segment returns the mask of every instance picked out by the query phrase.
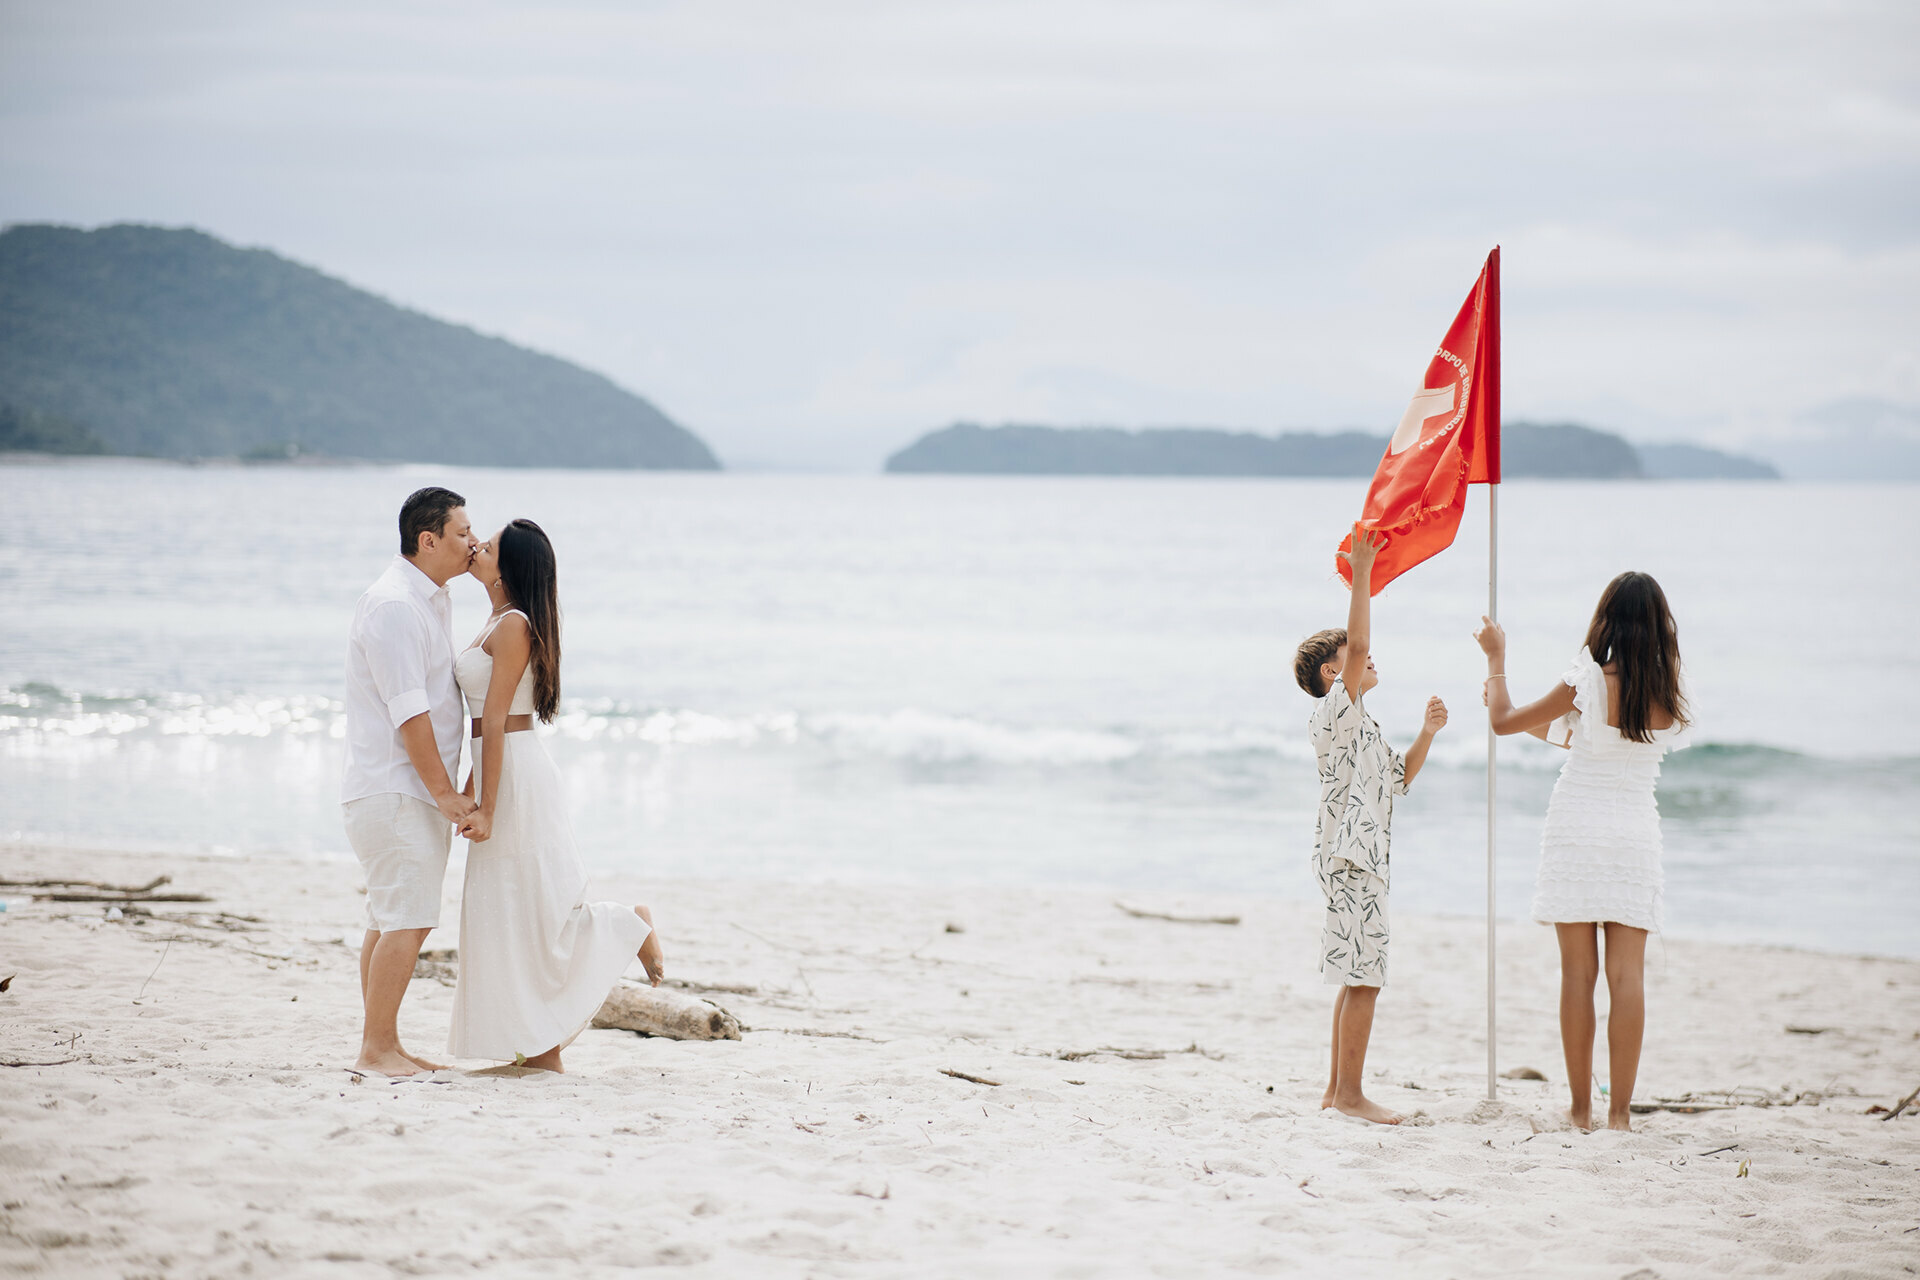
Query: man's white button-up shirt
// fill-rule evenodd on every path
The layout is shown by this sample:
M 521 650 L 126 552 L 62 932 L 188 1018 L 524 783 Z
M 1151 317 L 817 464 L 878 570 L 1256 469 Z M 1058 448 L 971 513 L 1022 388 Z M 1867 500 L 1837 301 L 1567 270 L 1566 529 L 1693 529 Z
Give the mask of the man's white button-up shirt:
M 455 675 L 450 594 L 403 556 L 398 556 L 360 599 L 350 628 L 346 668 L 346 755 L 341 797 L 343 803 L 382 793 L 403 793 L 433 804 L 432 796 L 411 763 L 398 729 L 415 715 L 428 714 L 449 781 L 457 787 L 465 715 Z

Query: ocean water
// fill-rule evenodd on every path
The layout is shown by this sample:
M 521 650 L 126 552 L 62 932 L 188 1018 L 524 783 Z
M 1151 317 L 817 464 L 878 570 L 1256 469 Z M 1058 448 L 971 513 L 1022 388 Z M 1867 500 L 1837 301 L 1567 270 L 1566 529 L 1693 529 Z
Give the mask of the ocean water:
M 391 555 L 399 499 L 425 482 L 460 489 L 481 529 L 524 514 L 548 528 L 560 555 L 565 620 L 564 715 L 545 735 L 568 779 L 577 835 L 591 864 L 646 873 L 812 880 L 1095 885 L 1127 890 L 1248 890 L 1308 898 L 1315 778 L 1290 656 L 1301 636 L 1346 618 L 1331 551 L 1363 495 L 1360 481 L 714 475 L 383 467 L 244 467 L 89 461 L 0 467 L 0 838 L 153 850 L 226 850 L 260 856 L 345 852 L 337 807 L 344 632 L 355 598 Z M 1906 530 L 1920 487 L 1529 482 L 1501 489 L 1501 605 L 1516 696 L 1544 693 L 1576 653 L 1599 588 L 1622 568 L 1654 572 L 1673 600 L 1696 704 L 1695 746 L 1670 756 L 1661 786 L 1672 934 L 1920 956 L 1920 650 L 1920 563 Z M 1430 693 L 1446 698 L 1454 718 L 1395 820 L 1396 909 L 1478 914 L 1485 899 L 1483 664 L 1469 634 L 1486 605 L 1486 491 L 1477 489 L 1457 544 L 1375 599 L 1376 717 L 1404 747 Z M 1525 916 L 1541 817 L 1560 754 L 1533 740 L 1502 741 L 1497 884 L 1502 915 Z M 487 609 L 477 582 L 454 582 L 458 637 L 475 633 Z

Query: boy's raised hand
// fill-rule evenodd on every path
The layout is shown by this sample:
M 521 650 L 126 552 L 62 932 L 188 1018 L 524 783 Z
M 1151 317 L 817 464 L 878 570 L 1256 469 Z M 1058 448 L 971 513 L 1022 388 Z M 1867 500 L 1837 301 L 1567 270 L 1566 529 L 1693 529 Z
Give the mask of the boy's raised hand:
M 1448 723 L 1448 713 L 1444 703 L 1440 697 L 1432 696 L 1427 705 L 1423 727 L 1428 734 L 1435 734 Z
M 1481 627 L 1472 634 L 1488 658 L 1503 657 L 1505 648 L 1504 629 L 1483 614 Z
M 1358 522 L 1354 523 L 1349 550 L 1337 554 L 1348 563 L 1356 575 L 1369 571 L 1378 553 L 1385 545 L 1385 535 L 1373 530 L 1366 529 Z

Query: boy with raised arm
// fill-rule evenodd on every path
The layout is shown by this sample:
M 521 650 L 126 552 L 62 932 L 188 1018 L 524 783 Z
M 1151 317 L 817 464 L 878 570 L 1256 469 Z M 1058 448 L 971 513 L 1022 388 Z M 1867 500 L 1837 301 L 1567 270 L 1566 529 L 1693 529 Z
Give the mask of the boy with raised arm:
M 1447 721 L 1447 711 L 1438 696 L 1429 699 L 1421 731 L 1404 757 L 1389 746 L 1360 701 L 1379 681 L 1370 653 L 1370 577 L 1383 537 L 1356 524 L 1346 558 L 1353 572 L 1348 627 L 1321 631 L 1302 642 L 1294 660 L 1297 683 L 1316 700 L 1309 722 L 1309 737 L 1316 751 L 1321 795 L 1316 825 L 1314 867 L 1328 907 L 1320 946 L 1323 981 L 1342 987 L 1334 1005 L 1330 1080 L 1321 1104 L 1377 1123 L 1398 1124 L 1402 1118 L 1364 1096 L 1362 1079 L 1376 998 L 1386 979 L 1390 834 L 1394 796 L 1404 795 L 1423 764 L 1435 734 Z

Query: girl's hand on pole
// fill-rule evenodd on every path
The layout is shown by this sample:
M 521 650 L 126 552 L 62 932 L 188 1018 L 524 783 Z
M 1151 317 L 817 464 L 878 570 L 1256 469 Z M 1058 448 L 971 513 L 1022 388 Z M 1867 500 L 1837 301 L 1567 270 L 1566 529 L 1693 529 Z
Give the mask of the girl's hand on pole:
M 1483 614 L 1481 627 L 1472 634 L 1474 638 L 1489 659 L 1503 659 L 1506 641 L 1503 629 Z
M 1436 695 L 1429 699 L 1426 709 L 1424 723 L 1425 732 L 1435 734 L 1448 723 L 1448 712 L 1442 699 Z

